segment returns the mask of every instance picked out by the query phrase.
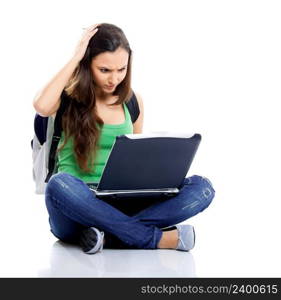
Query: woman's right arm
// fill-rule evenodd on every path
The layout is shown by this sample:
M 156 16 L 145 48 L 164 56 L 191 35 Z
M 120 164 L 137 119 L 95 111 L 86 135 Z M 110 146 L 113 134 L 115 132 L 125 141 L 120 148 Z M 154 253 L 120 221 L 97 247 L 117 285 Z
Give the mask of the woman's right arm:
M 70 78 L 73 73 L 79 62 L 76 58 L 72 58 L 47 84 L 43 89 L 38 92 L 33 101 L 33 105 L 37 113 L 43 117 L 47 117 L 55 113 L 58 109 L 60 105 L 60 97 L 63 90 Z
M 87 48 L 89 41 L 97 31 L 97 27 L 101 24 L 96 24 L 87 28 L 86 27 L 81 39 L 76 47 L 74 55 L 67 63 L 47 84 L 44 88 L 37 93 L 33 101 L 33 105 L 35 109 L 38 114 L 44 117 L 48 117 L 54 114 L 58 109 L 60 105 L 60 97 L 62 92 L 69 80 L 75 69 L 78 65 L 81 59 L 83 58 Z

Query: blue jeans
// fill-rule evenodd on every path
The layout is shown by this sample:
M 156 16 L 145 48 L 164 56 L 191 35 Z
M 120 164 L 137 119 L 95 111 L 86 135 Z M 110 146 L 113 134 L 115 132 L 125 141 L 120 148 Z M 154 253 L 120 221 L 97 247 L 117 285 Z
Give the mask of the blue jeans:
M 52 233 L 59 239 L 65 242 L 72 243 L 77 243 L 81 232 L 84 228 L 94 226 L 105 233 L 105 243 L 104 248 L 123 248 L 156 249 L 163 233 L 162 228 L 168 227 L 181 222 L 201 212 L 209 206 L 215 194 L 212 184 L 207 178 L 196 175 L 186 178 L 180 188 L 180 192 L 175 196 L 169 197 L 133 198 L 116 198 L 100 199 L 89 189 L 88 185 L 78 178 L 66 173 L 57 173 L 52 176 L 49 181 L 46 188 L 45 197 L 46 204 L 49 215 L 49 221 Z

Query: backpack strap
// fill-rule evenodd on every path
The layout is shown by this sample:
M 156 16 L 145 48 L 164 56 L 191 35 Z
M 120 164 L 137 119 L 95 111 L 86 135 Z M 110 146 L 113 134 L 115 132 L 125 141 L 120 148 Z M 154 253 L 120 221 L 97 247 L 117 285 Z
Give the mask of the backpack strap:
M 66 94 L 64 90 L 63 91 L 61 95 L 61 101 L 59 109 L 58 109 L 55 117 L 54 126 L 54 131 L 53 135 L 49 154 L 48 169 L 48 174 L 44 182 L 48 182 L 53 173 L 55 169 L 56 157 L 56 153 L 59 142 L 61 137 L 62 127 L 62 116 L 66 109 L 70 101 L 69 97 Z
M 140 113 L 138 102 L 136 96 L 134 92 L 133 94 L 129 101 L 124 104 L 126 104 L 129 111 L 131 117 L 132 123 L 135 123 Z

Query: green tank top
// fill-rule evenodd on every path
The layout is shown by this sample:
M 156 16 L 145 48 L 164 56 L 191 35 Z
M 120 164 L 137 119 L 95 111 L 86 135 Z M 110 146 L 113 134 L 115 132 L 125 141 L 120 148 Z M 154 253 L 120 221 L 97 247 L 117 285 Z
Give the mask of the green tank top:
M 101 131 L 100 136 L 98 143 L 98 149 L 95 156 L 94 161 L 94 165 L 91 172 L 87 173 L 80 169 L 74 155 L 73 144 L 73 139 L 74 138 L 70 137 L 67 142 L 63 149 L 58 153 L 57 172 L 63 172 L 68 173 L 79 178 L 86 183 L 97 183 L 99 182 L 104 168 L 110 153 L 113 144 L 117 135 L 129 134 L 133 133 L 133 126 L 129 112 L 127 107 L 124 103 L 123 106 L 125 113 L 125 122 L 121 124 L 113 125 L 109 124 L 105 124 L 101 127 Z M 61 138 L 58 146 L 62 145 L 64 138 L 64 132 L 62 132 Z

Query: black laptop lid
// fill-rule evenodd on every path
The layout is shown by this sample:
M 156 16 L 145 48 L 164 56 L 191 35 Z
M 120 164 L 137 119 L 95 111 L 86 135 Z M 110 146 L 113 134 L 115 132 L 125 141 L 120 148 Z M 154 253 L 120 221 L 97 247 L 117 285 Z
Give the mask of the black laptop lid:
M 189 137 L 159 137 L 137 138 L 128 138 L 137 135 L 123 135 L 117 137 L 102 175 L 100 182 L 98 186 L 98 190 L 124 190 L 147 189 L 172 188 L 178 188 L 182 183 L 189 169 L 201 140 L 201 134 L 195 134 Z

